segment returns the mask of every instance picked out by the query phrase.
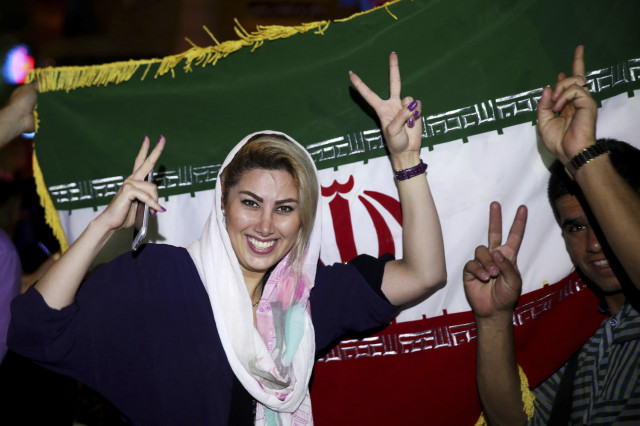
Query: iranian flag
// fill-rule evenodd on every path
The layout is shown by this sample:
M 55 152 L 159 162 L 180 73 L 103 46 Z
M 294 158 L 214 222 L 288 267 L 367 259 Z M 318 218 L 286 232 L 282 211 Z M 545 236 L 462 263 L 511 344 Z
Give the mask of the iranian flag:
M 377 256 L 388 251 L 400 258 L 402 219 L 392 172 L 375 115 L 349 84 L 348 71 L 353 69 L 382 98 L 388 92 L 388 54 L 399 52 L 403 94 L 422 100 L 423 160 L 429 164 L 428 176 L 443 227 L 448 273 L 448 285 L 425 301 L 405 308 L 390 326 L 369 337 L 345 339 L 317 362 L 312 387 L 315 422 L 319 425 L 352 424 L 390 425 L 415 424 L 474 424 L 481 412 L 475 388 L 475 325 L 462 287 L 462 269 L 478 245 L 486 244 L 490 201 L 502 202 L 505 234 L 520 203 L 529 207 L 529 220 L 518 262 L 524 281 L 524 293 L 514 319 L 519 361 L 533 387 L 551 373 L 594 331 L 601 319 L 595 308 L 595 299 L 573 271 L 546 197 L 547 168 L 553 160 L 536 134 L 536 106 L 543 88 L 554 84 L 558 71 L 570 72 L 574 46 L 584 43 L 589 89 L 600 104 L 597 136 L 615 138 L 640 146 L 640 32 L 636 23 L 640 13 L 639 2 L 462 0 L 452 1 L 402 0 L 341 21 L 308 23 L 295 27 L 264 27 L 255 32 L 239 31 L 240 39 L 191 49 L 178 55 L 152 60 L 134 60 L 97 66 L 36 69 L 29 77 L 40 85 L 34 167 L 40 194 L 51 225 L 64 247 L 73 242 L 87 225 L 105 207 L 129 173 L 143 137 L 165 136 L 168 143 L 153 176 L 167 211 L 151 221 L 148 241 L 185 246 L 198 237 L 210 211 L 217 172 L 228 150 L 247 134 L 266 129 L 283 131 L 303 143 L 321 171 L 323 222 L 321 259 L 325 264 L 347 261 L 362 252 Z M 130 248 L 132 235 L 129 231 L 118 234 L 95 262 L 101 264 Z

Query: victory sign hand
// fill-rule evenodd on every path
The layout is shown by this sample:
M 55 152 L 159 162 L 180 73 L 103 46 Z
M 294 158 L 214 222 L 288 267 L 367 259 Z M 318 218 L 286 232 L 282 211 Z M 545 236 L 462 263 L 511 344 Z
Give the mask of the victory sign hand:
M 490 207 L 490 219 L 488 237 L 488 246 L 480 246 L 476 248 L 475 258 L 466 264 L 463 271 L 463 280 L 467 297 L 476 317 L 485 318 L 490 318 L 498 316 L 506 316 L 510 318 L 520 296 L 522 284 L 520 274 L 517 269 L 517 256 L 524 234 L 527 216 L 527 210 L 525 206 L 520 206 L 517 211 L 506 242 L 502 244 L 502 226 L 501 207 L 499 203 L 493 202 Z
M 390 93 L 389 99 L 383 100 L 374 92 L 354 73 L 350 71 L 350 79 L 353 85 L 363 98 L 375 111 L 380 121 L 383 134 L 393 162 L 395 157 L 408 153 L 419 153 L 421 147 L 422 129 L 420 122 L 421 102 L 410 97 L 400 98 L 401 88 L 401 80 L 397 54 L 392 52 L 389 59 Z
M 145 136 L 142 145 L 134 163 L 133 173 L 126 179 L 113 199 L 101 216 L 105 222 L 108 229 L 114 230 L 131 227 L 134 223 L 136 214 L 137 206 L 139 202 L 149 205 L 152 215 L 157 211 L 166 211 L 158 202 L 158 195 L 156 185 L 145 180 L 159 158 L 165 145 L 165 139 L 162 135 L 158 142 L 149 155 L 148 155 L 150 144 L 149 138 Z

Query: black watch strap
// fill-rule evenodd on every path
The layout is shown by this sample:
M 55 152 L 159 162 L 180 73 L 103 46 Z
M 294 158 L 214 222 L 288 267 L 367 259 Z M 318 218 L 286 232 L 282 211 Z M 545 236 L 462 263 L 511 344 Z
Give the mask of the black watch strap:
M 603 154 L 608 154 L 609 150 L 607 146 L 603 143 L 598 142 L 584 149 L 577 154 L 566 164 L 565 169 L 566 172 L 572 180 L 575 180 L 575 175 L 578 169 L 586 164 L 590 162 L 597 157 Z

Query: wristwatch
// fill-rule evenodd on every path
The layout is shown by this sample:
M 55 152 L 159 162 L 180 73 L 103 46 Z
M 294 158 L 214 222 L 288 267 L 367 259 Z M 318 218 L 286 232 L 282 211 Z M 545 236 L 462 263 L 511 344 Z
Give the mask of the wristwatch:
M 575 180 L 575 175 L 578 169 L 593 160 L 597 157 L 603 154 L 608 154 L 609 150 L 604 143 L 598 142 L 584 149 L 577 154 L 566 164 L 565 169 L 566 172 L 572 180 Z

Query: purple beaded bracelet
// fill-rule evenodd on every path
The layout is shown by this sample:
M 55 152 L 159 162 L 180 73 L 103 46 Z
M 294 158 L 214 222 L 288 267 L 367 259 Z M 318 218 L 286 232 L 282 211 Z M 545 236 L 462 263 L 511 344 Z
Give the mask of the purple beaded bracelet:
M 426 172 L 428 165 L 420 159 L 420 163 L 410 168 L 395 171 L 395 180 L 398 181 L 406 180 L 422 174 Z

